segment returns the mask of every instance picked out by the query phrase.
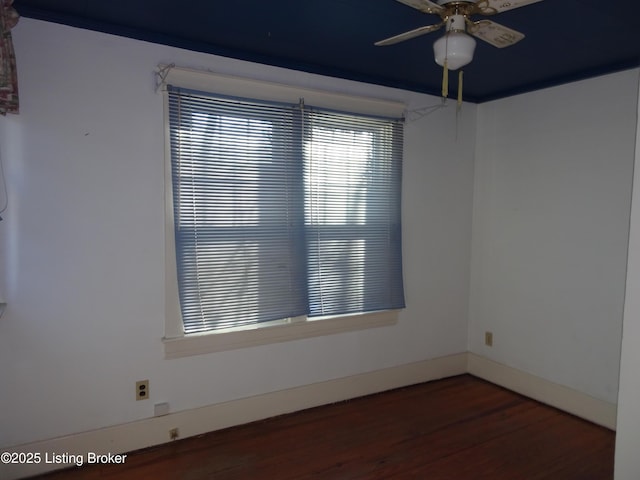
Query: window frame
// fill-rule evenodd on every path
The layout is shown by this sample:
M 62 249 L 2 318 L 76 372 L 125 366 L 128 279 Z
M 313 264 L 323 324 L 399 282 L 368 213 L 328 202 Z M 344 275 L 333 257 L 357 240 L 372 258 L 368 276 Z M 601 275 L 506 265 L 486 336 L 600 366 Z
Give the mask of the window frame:
M 392 325 L 398 322 L 399 310 L 388 310 L 372 312 L 310 318 L 300 317 L 235 328 L 196 333 L 186 335 L 183 330 L 178 289 L 177 268 L 175 250 L 171 161 L 170 128 L 168 110 L 168 95 L 165 86 L 169 84 L 185 88 L 214 92 L 217 94 L 277 102 L 295 103 L 302 98 L 307 102 L 329 109 L 344 110 L 358 114 L 401 117 L 405 111 L 405 104 L 397 101 L 356 96 L 214 73 L 207 71 L 179 68 L 160 64 L 159 69 L 163 94 L 165 138 L 164 180 L 165 191 L 165 325 L 163 341 L 166 358 L 176 358 L 300 339 Z

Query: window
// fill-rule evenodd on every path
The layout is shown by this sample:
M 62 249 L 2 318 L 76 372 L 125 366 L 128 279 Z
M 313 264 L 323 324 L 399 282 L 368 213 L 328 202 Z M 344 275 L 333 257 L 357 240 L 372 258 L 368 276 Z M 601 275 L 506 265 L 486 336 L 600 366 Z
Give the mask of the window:
M 183 332 L 186 336 L 207 332 L 227 332 L 280 322 L 292 322 L 404 308 L 402 277 L 400 206 L 403 126 L 401 120 L 342 112 L 307 106 L 303 100 L 296 104 L 278 103 L 212 94 L 171 86 L 167 88 L 176 266 Z

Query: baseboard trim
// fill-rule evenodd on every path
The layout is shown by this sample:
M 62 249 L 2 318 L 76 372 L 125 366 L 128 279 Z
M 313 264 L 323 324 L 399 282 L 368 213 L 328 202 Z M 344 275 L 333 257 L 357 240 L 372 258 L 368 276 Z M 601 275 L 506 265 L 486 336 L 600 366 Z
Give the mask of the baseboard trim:
M 225 428 L 318 406 L 359 397 L 392 389 L 467 373 L 467 352 L 405 365 L 270 393 L 257 396 L 141 420 L 129 423 L 5 449 L 10 452 L 40 453 L 43 461 L 37 464 L 17 465 L 0 464 L 0 478 L 12 480 L 39 474 L 71 466 L 67 464 L 44 463 L 45 454 L 59 454 L 82 455 L 86 462 L 86 452 L 119 454 L 134 451 L 168 442 L 168 430 L 178 427 L 181 439 Z
M 531 398 L 582 418 L 612 430 L 616 429 L 617 406 L 608 402 L 594 398 L 586 394 L 511 367 L 509 367 L 473 353 L 468 353 L 468 366 L 467 370 L 470 374 Z
M 48 440 L 21 445 L 3 451 L 22 453 L 40 453 L 43 461 L 37 464 L 15 465 L 0 464 L 0 479 L 14 480 L 68 467 L 69 464 L 44 463 L 45 453 L 80 455 L 86 459 L 86 452 L 121 454 L 169 442 L 168 431 L 178 427 L 181 439 L 284 414 L 406 386 L 467 373 L 613 430 L 616 426 L 616 405 L 592 397 L 580 392 L 472 353 L 461 353 L 424 361 L 327 381 L 199 408 Z

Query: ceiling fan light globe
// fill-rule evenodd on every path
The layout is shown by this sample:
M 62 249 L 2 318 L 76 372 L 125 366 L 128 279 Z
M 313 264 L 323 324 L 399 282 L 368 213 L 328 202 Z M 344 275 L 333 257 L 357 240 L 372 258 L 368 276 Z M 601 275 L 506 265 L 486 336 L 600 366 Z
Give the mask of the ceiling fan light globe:
M 475 39 L 463 32 L 455 31 L 450 31 L 435 41 L 433 46 L 435 59 L 437 65 L 444 66 L 446 60 L 448 70 L 456 70 L 468 64 L 472 61 L 476 45 Z

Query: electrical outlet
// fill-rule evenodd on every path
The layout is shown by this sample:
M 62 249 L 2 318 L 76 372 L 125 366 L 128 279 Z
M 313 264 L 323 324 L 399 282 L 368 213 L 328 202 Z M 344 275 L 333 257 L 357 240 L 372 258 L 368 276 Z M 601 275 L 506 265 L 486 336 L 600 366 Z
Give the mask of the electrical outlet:
M 145 400 L 149 398 L 149 380 L 142 380 L 136 382 L 136 400 Z
M 491 347 L 492 347 L 493 343 L 493 336 L 492 332 L 488 331 L 486 331 L 485 334 L 485 345 Z
M 179 429 L 177 428 L 173 428 L 169 430 L 169 436 L 170 440 L 175 440 L 179 438 Z

